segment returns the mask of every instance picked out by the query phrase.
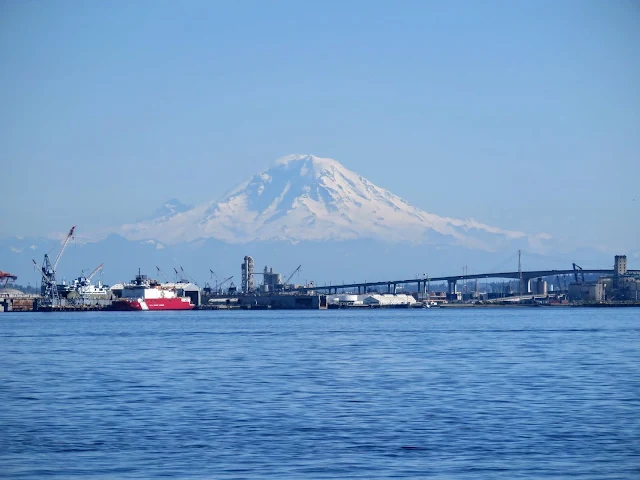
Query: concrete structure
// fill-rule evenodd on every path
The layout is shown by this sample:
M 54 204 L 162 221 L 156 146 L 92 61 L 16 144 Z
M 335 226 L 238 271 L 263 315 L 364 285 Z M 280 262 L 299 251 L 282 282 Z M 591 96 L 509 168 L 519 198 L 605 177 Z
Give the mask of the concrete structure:
M 606 300 L 605 291 L 605 282 L 597 281 L 595 282 L 587 282 L 581 283 L 575 282 L 570 284 L 568 290 L 568 297 L 570 301 L 602 302 Z
M 272 268 L 269 269 L 266 265 L 262 274 L 263 278 L 263 282 L 260 288 L 263 293 L 274 292 L 282 288 L 282 277 L 280 273 L 274 273 Z
M 252 256 L 245 256 L 244 261 L 241 265 L 241 275 L 242 283 L 241 288 L 243 293 L 253 293 L 255 289 L 254 262 Z
M 623 301 L 640 301 L 640 276 L 632 275 L 626 275 L 618 277 L 617 286 L 615 290 L 615 299 Z
M 12 288 L 0 288 L 0 312 L 23 311 L 32 311 L 34 307 L 35 296 L 23 293 L 22 291 Z
M 446 292 L 430 292 L 427 299 L 430 302 L 436 302 L 437 304 L 446 303 L 447 303 L 447 296 Z
M 5 312 L 13 312 L 34 311 L 34 299 L 28 298 L 0 298 L 0 313 Z
M 625 255 L 616 255 L 615 258 L 614 271 L 614 275 L 617 276 L 622 276 L 626 274 L 627 272 L 627 259 Z

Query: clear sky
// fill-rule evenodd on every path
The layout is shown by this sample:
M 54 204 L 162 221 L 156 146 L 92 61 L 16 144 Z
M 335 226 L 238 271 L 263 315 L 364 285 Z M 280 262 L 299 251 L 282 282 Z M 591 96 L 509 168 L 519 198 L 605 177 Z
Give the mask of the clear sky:
M 192 204 L 214 199 L 284 154 L 305 153 L 331 157 L 420 208 L 441 215 L 476 219 L 495 226 L 564 237 L 571 242 L 608 246 L 626 252 L 640 245 L 640 2 L 627 0 L 440 2 L 308 1 L 44 1 L 0 0 L 0 160 L 3 189 L 0 235 L 27 235 L 63 231 L 74 224 L 85 230 L 143 218 L 172 196 Z

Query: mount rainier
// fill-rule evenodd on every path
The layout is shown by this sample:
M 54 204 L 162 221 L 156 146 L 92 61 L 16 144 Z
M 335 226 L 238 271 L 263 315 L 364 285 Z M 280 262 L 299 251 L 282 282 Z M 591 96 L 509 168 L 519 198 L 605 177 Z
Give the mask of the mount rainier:
M 290 155 L 279 159 L 269 168 L 240 185 L 219 201 L 212 201 L 188 209 L 174 200 L 165 205 L 164 214 L 150 220 L 121 226 L 115 233 L 129 240 L 138 241 L 152 240 L 170 245 L 206 239 L 215 239 L 228 243 L 246 243 L 258 241 L 285 241 L 293 243 L 308 241 L 339 241 L 368 239 L 416 244 L 452 244 L 474 249 L 493 251 L 516 239 L 532 250 L 540 250 L 549 236 L 545 234 L 532 235 L 493 227 L 471 220 L 462 220 L 443 217 L 415 208 L 399 197 L 376 185 L 332 159 L 306 155 Z
M 182 267 L 201 280 L 209 277 L 209 269 L 238 277 L 239 265 L 244 255 L 252 255 L 258 264 L 269 264 L 281 271 L 293 270 L 298 264 L 303 264 L 305 278 L 319 281 L 356 280 L 405 277 L 421 270 L 444 276 L 460 265 L 473 265 L 475 269 L 490 268 L 521 249 L 531 253 L 543 253 L 546 248 L 558 249 L 557 241 L 546 234 L 530 234 L 489 226 L 472 219 L 463 220 L 438 216 L 410 205 L 399 197 L 347 169 L 335 160 L 308 155 L 289 155 L 278 160 L 268 169 L 255 175 L 219 200 L 190 207 L 174 199 L 167 201 L 148 218 L 138 222 L 94 231 L 85 231 L 80 224 L 61 264 L 61 277 L 73 278 L 103 262 L 105 281 L 127 281 L 138 268 L 152 274 L 158 267 L 170 272 L 176 267 Z M 58 237 L 30 238 L 9 237 L 0 239 L 0 256 L 3 268 L 18 274 L 23 282 L 38 281 L 31 259 L 60 249 Z M 591 251 L 571 256 L 578 261 L 594 258 Z

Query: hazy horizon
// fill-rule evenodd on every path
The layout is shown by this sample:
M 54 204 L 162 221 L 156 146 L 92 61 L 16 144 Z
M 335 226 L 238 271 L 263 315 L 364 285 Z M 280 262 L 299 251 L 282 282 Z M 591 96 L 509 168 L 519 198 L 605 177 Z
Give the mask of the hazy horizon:
M 171 2 L 68 2 L 3 2 L 0 8 L 0 60 L 5 68 L 0 81 L 0 154 L 6 186 L 1 235 L 37 236 L 66 231 L 74 223 L 88 231 L 129 222 L 148 216 L 170 197 L 194 205 L 215 199 L 288 153 L 308 153 L 333 159 L 426 212 L 456 218 L 470 218 L 505 229 L 532 233 L 545 232 L 577 245 L 605 246 L 626 251 L 636 248 L 640 227 L 640 204 L 635 173 L 640 152 L 640 60 L 634 50 L 640 42 L 640 9 L 636 3 L 620 1 L 439 3 L 330 2 L 321 4 L 241 2 L 230 4 L 194 1 L 182 6 Z

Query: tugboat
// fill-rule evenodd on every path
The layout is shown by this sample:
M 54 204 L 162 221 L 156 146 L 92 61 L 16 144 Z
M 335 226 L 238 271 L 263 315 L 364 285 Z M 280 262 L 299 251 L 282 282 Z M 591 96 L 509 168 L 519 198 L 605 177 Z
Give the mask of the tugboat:
M 176 283 L 170 283 L 162 284 L 154 280 L 150 279 L 139 271 L 132 283 L 124 284 L 122 290 L 121 297 L 112 304 L 111 310 L 128 311 L 175 310 L 192 310 L 195 306 L 192 302 L 190 297 L 185 295 L 184 284 Z

